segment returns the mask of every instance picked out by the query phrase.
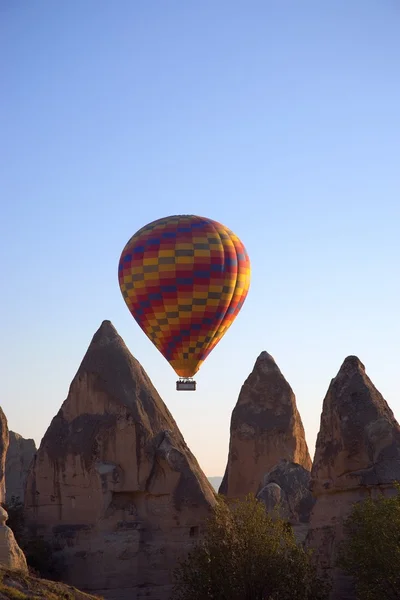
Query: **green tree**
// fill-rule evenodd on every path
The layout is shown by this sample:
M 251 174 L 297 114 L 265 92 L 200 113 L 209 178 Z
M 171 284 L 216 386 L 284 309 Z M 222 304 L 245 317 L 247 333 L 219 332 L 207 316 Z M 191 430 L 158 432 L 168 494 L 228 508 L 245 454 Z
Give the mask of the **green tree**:
M 400 486 L 397 486 L 397 494 L 391 497 L 382 496 L 375 500 L 369 498 L 362 502 L 355 504 L 350 515 L 344 525 L 346 537 L 341 547 L 339 554 L 338 564 L 346 573 L 354 578 L 359 600 L 400 600 Z
M 327 589 L 318 579 L 310 558 L 310 554 L 296 543 L 291 527 L 276 515 L 271 516 L 266 513 L 264 505 L 253 496 L 248 496 L 244 502 L 236 502 L 229 506 L 221 499 L 218 503 L 208 523 L 204 537 L 175 571 L 174 600 L 324 600 L 327 596 Z

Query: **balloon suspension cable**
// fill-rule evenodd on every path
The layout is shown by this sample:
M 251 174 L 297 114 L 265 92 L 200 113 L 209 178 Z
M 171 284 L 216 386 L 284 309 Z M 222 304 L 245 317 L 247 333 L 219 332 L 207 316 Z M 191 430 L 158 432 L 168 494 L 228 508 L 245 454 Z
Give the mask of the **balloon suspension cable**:
M 176 383 L 176 390 L 179 391 L 196 391 L 196 382 L 193 378 L 189 377 L 185 378 L 180 378 Z

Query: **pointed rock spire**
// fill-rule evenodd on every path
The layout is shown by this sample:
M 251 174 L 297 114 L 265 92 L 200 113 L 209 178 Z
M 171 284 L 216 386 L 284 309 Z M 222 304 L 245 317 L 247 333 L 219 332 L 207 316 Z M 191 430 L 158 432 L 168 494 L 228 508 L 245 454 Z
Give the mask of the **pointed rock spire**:
M 400 427 L 387 403 L 366 374 L 364 365 L 356 356 L 349 356 L 344 361 L 336 377 L 332 380 L 324 401 L 312 473 L 312 483 L 314 494 L 325 493 L 330 489 L 357 487 L 361 485 L 374 485 L 387 484 L 400 478 Z
M 311 464 L 301 418 L 297 409 L 294 393 L 271 355 L 264 350 L 256 360 L 253 370 L 243 385 L 236 405 L 233 411 L 231 420 L 229 454 L 225 474 L 219 492 L 229 497 L 242 498 L 250 492 L 257 493 L 263 481 L 264 476 L 282 459 L 295 462 L 310 470 Z
M 46 432 L 28 475 L 25 500 L 27 523 L 37 528 L 46 539 L 56 542 L 66 568 L 64 579 L 78 587 L 94 590 L 99 594 L 123 599 L 144 595 L 164 600 L 170 598 L 173 569 L 179 554 L 197 538 L 215 500 L 214 491 L 186 444 L 178 427 L 141 365 L 131 354 L 111 323 L 104 321 L 92 340 L 69 390 L 69 394 Z
M 355 594 L 353 584 L 335 565 L 338 548 L 343 538 L 343 521 L 349 514 L 354 503 L 376 494 L 393 494 L 394 482 L 400 480 L 400 427 L 387 403 L 366 374 L 364 365 L 356 356 L 349 356 L 344 361 L 336 377 L 332 380 L 324 400 L 315 456 L 311 474 L 311 489 L 316 500 L 311 514 L 307 545 L 314 549 L 321 571 L 333 580 L 332 599 L 354 600 Z

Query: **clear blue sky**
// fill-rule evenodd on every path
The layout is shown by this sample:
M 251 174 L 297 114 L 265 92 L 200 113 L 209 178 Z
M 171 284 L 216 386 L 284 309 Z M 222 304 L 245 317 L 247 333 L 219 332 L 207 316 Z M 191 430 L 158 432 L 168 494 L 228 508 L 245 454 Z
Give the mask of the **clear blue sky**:
M 313 455 L 323 396 L 346 355 L 357 354 L 395 412 L 400 417 L 399 383 L 400 339 L 399 313 L 400 299 L 400 8 L 397 0 L 283 0 L 236 1 L 132 0 L 104 1 L 2 0 L 0 7 L 0 50 L 2 91 L 0 102 L 1 236 L 1 316 L 0 400 L 12 429 L 39 441 L 61 404 L 91 338 L 103 319 L 111 319 L 131 350 L 145 368 L 176 419 L 188 443 L 208 475 L 223 474 L 227 456 L 230 416 L 241 386 L 262 349 L 271 352 L 294 389 Z M 240 316 L 199 372 L 197 394 L 175 393 L 175 374 L 141 331 L 126 308 L 118 287 L 117 268 L 120 252 L 130 236 L 148 221 L 174 213 L 195 213 L 221 221 L 241 237 L 251 257 L 253 274 L 250 292 Z

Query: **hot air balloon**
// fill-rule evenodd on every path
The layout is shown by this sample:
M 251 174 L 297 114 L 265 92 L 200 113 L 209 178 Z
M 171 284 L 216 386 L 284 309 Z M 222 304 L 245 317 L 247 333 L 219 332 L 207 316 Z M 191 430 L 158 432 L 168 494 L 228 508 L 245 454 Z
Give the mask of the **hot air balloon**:
M 177 390 L 196 390 L 196 384 L 192 379 L 204 361 L 226 332 L 240 311 L 248 292 L 250 281 L 250 262 L 245 247 L 236 235 L 225 226 L 213 220 L 193 215 L 175 215 L 156 220 L 138 230 L 129 240 L 121 254 L 118 273 L 121 292 L 131 313 L 141 328 L 169 363 L 180 378 L 177 384 Z

